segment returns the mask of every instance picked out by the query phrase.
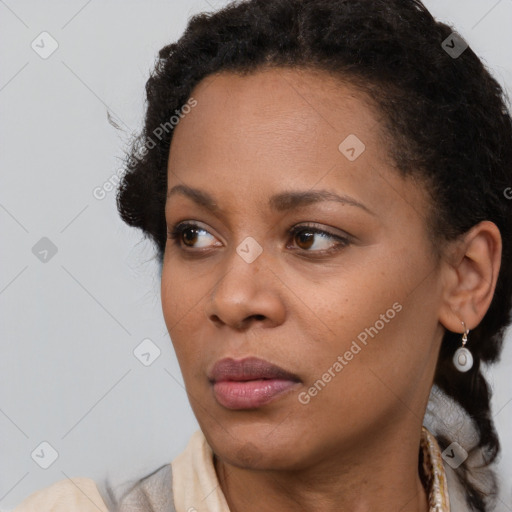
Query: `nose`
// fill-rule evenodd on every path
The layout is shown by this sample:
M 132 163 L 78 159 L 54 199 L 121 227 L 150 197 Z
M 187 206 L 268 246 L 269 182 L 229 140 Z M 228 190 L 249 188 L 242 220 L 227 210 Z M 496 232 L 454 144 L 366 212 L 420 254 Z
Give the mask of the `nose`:
M 217 326 L 228 326 L 238 331 L 247 329 L 251 324 L 260 324 L 265 327 L 270 327 L 279 325 L 285 320 L 286 310 L 284 295 L 286 288 L 269 265 L 270 259 L 263 253 L 254 261 L 248 263 L 234 251 L 224 271 L 212 289 L 209 299 L 206 303 L 205 310 L 206 318 Z

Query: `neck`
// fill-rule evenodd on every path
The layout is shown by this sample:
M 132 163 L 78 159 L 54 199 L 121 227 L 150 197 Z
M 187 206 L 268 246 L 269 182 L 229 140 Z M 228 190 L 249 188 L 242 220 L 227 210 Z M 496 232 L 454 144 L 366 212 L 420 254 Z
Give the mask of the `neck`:
M 382 512 L 395 512 L 402 509 L 411 512 L 429 512 L 427 495 L 419 477 L 418 461 L 421 432 L 416 429 L 415 435 L 405 438 L 402 432 L 390 432 L 384 437 L 379 433 L 374 442 L 364 442 L 358 449 L 332 455 L 305 469 L 288 471 L 258 470 L 237 467 L 215 457 L 215 467 L 220 484 L 231 512 L 258 512 L 277 509 L 283 512 L 307 511 L 324 512 L 368 512 L 378 510 Z

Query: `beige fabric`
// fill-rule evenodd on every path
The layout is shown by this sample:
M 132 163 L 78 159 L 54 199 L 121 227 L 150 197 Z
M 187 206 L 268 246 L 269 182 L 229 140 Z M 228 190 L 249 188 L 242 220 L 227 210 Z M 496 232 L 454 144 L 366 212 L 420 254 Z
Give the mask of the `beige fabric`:
M 176 512 L 229 512 L 229 508 L 218 481 L 213 462 L 213 453 L 200 429 L 192 435 L 186 448 L 172 463 L 174 500 Z

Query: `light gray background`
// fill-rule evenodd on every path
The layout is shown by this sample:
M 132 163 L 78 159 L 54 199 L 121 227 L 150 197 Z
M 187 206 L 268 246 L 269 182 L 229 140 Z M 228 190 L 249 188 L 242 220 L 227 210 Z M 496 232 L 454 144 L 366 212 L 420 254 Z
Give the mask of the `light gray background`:
M 92 192 L 113 177 L 118 169 L 128 134 L 141 128 L 145 84 L 159 49 L 180 36 L 191 14 L 223 5 L 226 1 L 143 0 L 35 1 L 0 0 L 0 164 L 1 168 L 0 203 L 2 262 L 0 269 L 1 353 L 0 422 L 0 509 L 10 509 L 35 490 L 67 477 L 87 476 L 98 481 L 109 475 L 115 483 L 141 476 L 170 461 L 183 450 L 192 432 L 198 427 L 187 400 L 179 369 L 161 313 L 158 274 L 153 249 L 139 232 L 125 226 L 117 216 L 114 191 L 99 201 Z M 429 0 L 425 2 L 434 15 L 453 24 L 508 90 L 512 91 L 512 0 Z M 512 390 L 512 340 L 509 335 L 502 362 L 489 376 L 494 389 L 493 410 L 504 448 L 499 470 L 505 484 L 499 511 L 512 511 Z M 142 340 L 150 338 L 162 353 L 150 366 L 144 366 L 132 353 Z M 59 457 L 48 469 L 42 469 L 30 455 L 44 440 L 54 447 Z M 40 57 L 30 45 L 45 30 L 58 42 L 58 48 L 47 60 Z M 42 237 L 48 237 L 59 251 L 45 263 L 39 260 L 31 250 Z M 126 132 L 117 131 L 107 121 L 107 108 Z

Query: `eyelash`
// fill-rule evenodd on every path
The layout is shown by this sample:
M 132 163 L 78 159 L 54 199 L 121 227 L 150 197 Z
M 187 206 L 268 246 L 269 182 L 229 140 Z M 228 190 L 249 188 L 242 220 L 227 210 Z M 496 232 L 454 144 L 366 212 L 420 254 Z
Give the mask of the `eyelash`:
M 295 226 L 288 231 L 288 235 L 292 238 L 296 236 L 298 233 L 305 232 L 317 235 L 326 235 L 327 237 L 339 241 L 335 246 L 325 250 L 315 250 L 311 251 L 303 249 L 296 249 L 300 252 L 307 253 L 315 253 L 318 255 L 324 255 L 336 252 L 348 246 L 351 242 L 349 238 L 337 235 L 310 225 L 298 225 L 300 226 Z M 203 252 L 209 250 L 206 248 L 201 249 L 187 248 L 181 244 L 180 238 L 185 231 L 190 228 L 194 228 L 204 232 L 209 233 L 208 231 L 195 223 L 187 222 L 182 222 L 175 225 L 172 230 L 168 230 L 168 238 L 172 240 L 175 245 L 186 252 Z

